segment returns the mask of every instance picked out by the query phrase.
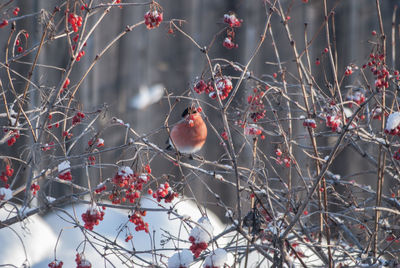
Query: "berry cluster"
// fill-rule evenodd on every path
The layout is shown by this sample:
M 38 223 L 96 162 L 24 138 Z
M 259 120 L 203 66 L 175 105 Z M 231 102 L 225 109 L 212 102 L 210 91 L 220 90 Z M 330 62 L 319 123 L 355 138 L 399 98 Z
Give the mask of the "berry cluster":
M 129 217 L 129 221 L 133 223 L 136 227 L 135 226 L 135 231 L 144 231 L 147 233 L 149 233 L 149 224 L 144 222 L 142 217 L 146 216 L 146 211 L 136 211 Z
M 106 182 L 108 181 L 105 181 L 101 183 L 96 186 L 95 191 L 96 194 L 100 194 L 102 192 L 106 190 Z
M 253 90 L 254 94 L 255 95 L 249 95 L 247 99 L 247 101 L 250 106 L 250 112 L 251 110 L 250 116 L 253 121 L 255 123 L 261 119 L 265 118 L 266 112 L 264 105 L 262 101 L 264 94 L 264 92 L 260 91 L 256 88 Z
M 64 172 L 58 175 L 59 179 L 63 180 L 70 181 L 72 180 L 72 176 L 70 171 L 65 171 L 67 172 Z
M 94 155 L 92 155 L 88 157 L 88 161 L 89 165 L 95 165 L 96 162 L 95 161 L 96 159 Z
M 161 200 L 164 200 L 165 203 L 171 203 L 174 199 L 175 198 L 179 196 L 179 194 L 178 193 L 173 191 L 168 182 L 164 182 L 166 183 L 160 185 L 156 192 L 153 193 L 153 198 L 157 199 L 157 202 L 161 202 Z
M 245 127 L 244 132 L 244 134 L 247 135 L 251 135 L 256 136 L 261 135 L 260 137 L 263 139 L 265 138 L 262 134 L 262 129 L 258 126 L 254 124 L 249 124 Z
M 40 185 L 39 185 L 35 183 L 34 183 L 32 184 L 31 185 L 30 190 L 34 192 L 31 193 L 35 196 L 36 196 L 38 190 L 39 192 L 40 188 Z
M 223 42 L 223 46 L 228 49 L 237 48 L 238 46 L 238 44 L 235 44 L 232 39 L 234 39 L 230 36 L 229 36 L 225 37 L 225 38 Z
M 316 123 L 314 119 L 305 119 L 303 123 L 303 126 L 312 128 L 316 128 Z
M 287 155 L 283 156 L 283 154 L 282 152 L 278 147 L 275 151 L 276 156 L 277 156 L 276 160 L 277 164 L 282 165 L 283 165 L 284 163 L 285 167 L 289 168 L 292 162 L 291 158 Z
M 84 227 L 89 230 L 93 230 L 94 225 L 98 225 L 103 219 L 105 214 L 104 211 L 95 205 L 91 205 L 90 208 L 88 208 L 86 212 L 81 215 L 83 221 L 85 222 Z
M 394 153 L 393 158 L 397 160 L 400 160 L 400 149 Z
M 236 48 L 238 47 L 238 44 L 235 44 L 233 41 L 235 37 L 235 30 L 234 28 L 240 27 L 243 20 L 239 20 L 234 13 L 230 12 L 229 14 L 225 14 L 224 17 L 224 23 L 226 23 L 230 26 L 229 27 L 227 30 L 227 35 L 224 40 L 223 42 L 223 46 L 229 49 Z
M 81 112 L 77 112 L 77 113 L 72 119 L 72 125 L 75 125 L 81 122 L 81 120 L 85 118 L 85 114 Z
M 67 137 L 69 140 L 73 135 L 73 133 L 69 133 L 68 131 L 63 131 L 62 134 L 63 137 Z
M 48 151 L 54 148 L 54 142 L 49 142 L 51 143 L 47 143 L 41 146 L 41 150 L 45 152 L 46 151 Z
M 221 77 L 216 79 L 216 85 L 217 89 L 216 91 L 213 83 L 211 79 L 206 83 L 205 81 L 201 79 L 194 83 L 194 84 L 193 88 L 196 93 L 201 94 L 204 92 L 214 99 L 218 97 L 217 96 L 216 92 L 218 92 L 220 96 L 221 100 L 225 99 L 229 94 L 233 87 L 232 82 L 229 78 L 223 76 Z
M 85 54 L 85 51 L 81 50 L 78 54 L 76 58 L 76 61 L 78 61 L 78 63 Z
M 109 197 L 113 204 L 118 204 L 122 202 L 126 202 L 127 200 L 131 203 L 134 203 L 136 199 L 140 198 L 140 193 L 143 189 L 143 185 L 150 181 L 150 175 L 151 170 L 148 164 L 145 169 L 148 172 L 139 174 L 133 172 L 131 168 L 126 166 L 120 167 L 118 171 L 115 175 L 112 180 L 114 187 L 112 192 Z M 125 192 L 125 195 L 121 197 L 121 192 Z
M 192 244 L 190 247 L 190 249 L 196 258 L 198 258 L 200 256 L 201 252 L 208 248 L 208 243 L 204 242 L 196 243 L 195 237 L 191 236 L 190 235 L 189 240 Z
M 225 77 L 221 77 L 216 80 L 216 91 L 212 91 L 209 95 L 212 99 L 216 99 L 217 97 L 217 92 L 222 100 L 226 99 L 229 95 L 229 94 L 233 87 L 232 82 L 229 78 Z
M 60 174 L 59 173 L 58 178 L 62 180 L 71 181 L 72 179 L 72 177 L 70 169 L 70 162 L 66 160 L 66 161 L 61 162 L 58 166 L 58 171 Z
M 224 14 L 224 23 L 226 23 L 232 28 L 237 27 L 241 27 L 241 22 L 242 24 L 243 20 L 239 20 L 233 12 L 228 13 L 230 14 Z
M 347 96 L 347 100 L 351 102 L 348 105 L 351 109 L 353 102 L 357 104 L 358 105 L 363 104 L 361 103 L 365 102 L 365 96 L 363 92 L 359 91 L 356 91 L 352 94 Z
M 85 51 L 83 50 L 79 51 L 79 52 L 76 58 L 76 60 L 78 63 L 85 54 Z M 79 39 L 79 34 L 76 34 L 73 39 L 74 42 L 77 43 Z M 76 44 L 75 43 L 72 47 L 72 49 L 74 52 L 76 48 Z M 85 42 L 83 46 L 86 46 L 86 44 Z
M 124 167 L 119 167 L 118 171 L 113 178 L 112 181 L 115 185 L 120 187 L 121 188 L 128 187 L 130 182 L 132 179 L 134 175 L 134 174 L 131 168 L 126 166 L 122 166 Z
M 382 118 L 382 108 L 380 107 L 376 107 L 372 110 L 371 115 L 372 119 L 374 119 L 381 120 Z M 385 116 L 389 116 L 388 115 L 385 111 Z
M 9 188 L 8 180 L 10 176 L 11 177 L 14 173 L 14 168 L 13 170 L 9 164 L 6 165 L 6 169 L 5 173 L 4 171 L 1 172 L 0 179 L 2 181 L 5 183 L 5 188 Z
M 84 258 L 83 258 L 81 254 L 77 253 L 76 256 L 75 261 L 77 265 L 77 267 L 75 268 L 91 268 L 92 266 L 90 262 Z
M 68 78 L 66 78 L 66 79 L 61 90 L 60 89 L 60 94 L 61 94 L 65 91 L 63 90 L 68 88 L 66 87 L 68 87 L 70 83 L 70 79 Z
M 145 16 L 144 14 L 145 24 L 148 29 L 152 29 L 158 27 L 163 20 L 163 14 L 159 6 L 157 5 L 153 5 L 148 12 L 146 12 Z
M 352 66 L 346 66 L 345 73 L 344 71 L 345 76 L 350 76 L 353 72 L 353 70 Z
M 198 80 L 194 85 L 194 91 L 199 94 L 202 94 L 204 91 L 207 95 L 208 94 L 213 91 L 214 91 L 214 88 L 211 80 L 207 83 L 203 80 Z
M 125 241 L 126 242 L 130 242 L 128 241 L 132 240 L 133 236 L 130 234 L 126 236 Z
M 384 62 L 384 58 L 385 58 L 383 54 L 379 54 L 371 53 L 369 59 L 368 63 L 363 65 L 363 68 L 366 68 L 368 66 L 375 77 L 375 86 L 377 89 L 388 88 L 389 86 L 389 79 L 391 78 L 395 78 L 399 81 L 399 71 L 395 70 L 392 75 L 394 75 L 391 77 L 389 72 L 385 66 Z
M 221 136 L 224 140 L 228 140 L 228 135 L 226 131 L 225 131 L 221 133 Z
M 18 14 L 20 10 L 19 6 L 18 8 L 17 6 L 13 11 L 13 15 L 16 16 L 18 16 Z
M 95 145 L 97 148 L 105 146 L 104 145 L 104 139 L 100 138 L 97 138 L 95 141 L 95 143 L 93 139 L 88 141 L 88 145 L 91 146 Z
M 7 145 L 10 146 L 12 146 L 20 136 L 19 130 L 11 130 L 10 135 L 10 136 L 7 141 Z M 3 131 L 7 132 L 10 130 L 6 129 Z
M 49 268 L 61 268 L 63 267 L 63 263 L 64 262 L 60 261 L 54 260 L 56 261 L 53 261 L 50 263 L 48 265 Z
M 200 256 L 201 252 L 208 248 L 208 242 L 211 240 L 213 233 L 214 228 L 208 218 L 204 217 L 203 217 L 198 220 L 198 224 L 191 231 L 189 235 L 189 240 L 192 244 L 190 247 L 190 249 L 194 255 L 195 258 L 198 258 Z
M 341 117 L 337 114 L 332 114 L 334 115 L 327 115 L 326 118 L 326 126 L 331 128 L 332 132 L 337 132 L 335 131 L 340 130 L 342 123 Z
M 77 15 L 73 13 L 69 13 L 68 18 L 68 22 L 71 26 L 74 32 L 78 32 L 79 29 L 82 25 L 83 20 L 82 17 Z

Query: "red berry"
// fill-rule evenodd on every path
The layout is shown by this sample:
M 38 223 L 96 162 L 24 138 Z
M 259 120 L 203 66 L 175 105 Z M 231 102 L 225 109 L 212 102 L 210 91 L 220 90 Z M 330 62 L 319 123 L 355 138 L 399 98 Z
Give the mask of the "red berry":
M 2 28 L 8 25 L 8 20 L 4 19 L 0 25 L 0 28 Z

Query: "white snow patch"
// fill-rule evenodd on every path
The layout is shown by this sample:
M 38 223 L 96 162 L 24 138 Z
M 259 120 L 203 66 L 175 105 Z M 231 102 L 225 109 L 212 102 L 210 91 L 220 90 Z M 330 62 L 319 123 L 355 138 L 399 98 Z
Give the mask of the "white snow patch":
M 98 225 L 94 227 L 94 230 L 107 238 L 128 249 L 132 249 L 131 241 L 135 249 L 138 252 L 148 251 L 150 253 L 140 253 L 138 256 L 155 264 L 151 251 L 154 247 L 160 249 L 158 252 L 167 258 L 177 253 L 168 249 L 176 247 L 173 240 L 166 240 L 164 236 L 171 236 L 186 240 L 189 231 L 183 231 L 182 225 L 187 225 L 183 222 L 189 218 L 198 218 L 202 216 L 196 204 L 192 201 L 188 199 L 178 198 L 174 199 L 173 203 L 164 203 L 163 201 L 159 204 L 151 197 L 143 197 L 140 205 L 144 208 L 160 208 L 161 205 L 166 208 L 174 207 L 172 208 L 184 217 L 176 217 L 172 216 L 168 213 L 160 211 L 147 211 L 147 215 L 142 219 L 149 224 L 149 233 L 142 232 L 135 232 L 133 224 L 129 222 L 128 226 L 132 231 L 133 238 L 129 243 L 125 242 L 125 235 L 118 234 L 122 223 L 127 221 L 128 210 L 106 208 L 103 221 Z M 31 256 L 31 252 L 28 252 L 28 258 L 32 268 L 40 268 L 47 267 L 50 262 L 54 260 L 54 250 L 59 232 L 63 230 L 56 249 L 57 260 L 62 260 L 64 263 L 63 267 L 76 267 L 74 257 L 77 252 L 77 248 L 86 238 L 79 228 L 75 228 L 71 218 L 61 211 L 55 211 L 43 217 L 47 226 L 50 226 L 53 236 L 48 238 L 45 233 L 49 227 L 42 232 L 41 230 L 31 229 L 31 233 L 37 234 L 32 241 L 30 240 L 24 245 L 32 245 L 39 253 Z M 22 258 L 23 252 L 21 244 L 16 243 L 10 246 L 9 252 L 15 252 L 21 255 L 20 263 L 13 257 L 7 258 L 7 262 L 3 261 L 4 245 L 8 248 L 7 239 L 4 240 L 1 231 L 7 231 L 7 235 L 10 236 L 10 231 L 6 228 L 0 230 L 0 241 L 5 243 L 0 243 L 0 263 L 12 263 L 19 267 L 25 258 Z M 91 262 L 92 267 L 104 267 L 104 259 L 92 247 L 87 244 L 84 253 L 85 259 Z M 81 214 L 86 212 L 88 206 L 86 203 L 73 206 L 66 207 L 62 209 L 73 217 L 76 215 L 78 221 L 82 224 Z M 208 219 L 216 232 L 220 233 L 226 228 L 214 213 L 207 211 Z M 126 267 L 119 258 L 115 256 L 108 249 L 107 258 L 117 267 Z M 189 248 L 190 242 L 179 244 L 182 248 Z M 104 247 L 100 244 L 95 246 L 100 252 L 104 252 Z M 144 267 L 146 264 L 135 259 L 138 263 L 138 267 Z M 200 263 L 190 265 L 191 268 L 199 267 Z M 46 242 L 43 244 L 43 234 Z M 82 244 L 78 251 L 82 251 Z M 218 240 L 223 244 L 223 240 Z
M 350 109 L 346 107 L 344 107 L 343 110 L 346 117 L 346 118 L 350 118 L 353 114 L 353 111 Z
M 61 173 L 65 173 L 69 171 L 70 171 L 70 162 L 67 160 L 66 160 L 62 162 L 58 165 L 58 172 Z
M 189 267 L 189 266 L 193 261 L 193 256 L 190 250 L 189 250 L 186 249 L 176 253 L 169 258 L 168 263 L 168 268 L 176 268 Z
M 13 197 L 12 192 L 12 190 L 7 188 L 2 187 L 1 189 L 0 187 L 0 200 L 4 200 L 5 201 L 9 200 Z
M 15 223 L 7 227 L 0 229 L 0 264 L 9 264 L 5 267 L 29 267 L 22 264 L 26 263 L 26 258 L 31 265 L 39 262 L 44 259 L 48 258 L 54 260 L 54 247 L 57 236 L 52 230 L 50 226 L 38 215 L 33 215 L 21 222 Z M 17 215 L 14 206 L 6 205 L 0 210 L 0 221 L 6 220 Z M 47 267 L 48 261 L 45 265 L 36 267 Z M 13 210 L 13 214 L 9 212 Z
M 213 235 L 214 228 L 210 221 L 207 217 L 203 217 L 198 220 L 198 225 L 191 230 L 190 235 L 190 236 L 194 237 L 196 243 L 201 243 L 203 242 L 208 243 L 211 239 Z
M 209 267 L 219 267 L 221 268 L 225 266 L 226 263 L 228 266 L 227 260 L 228 262 L 228 254 L 224 249 L 218 248 L 211 254 L 212 255 L 207 256 L 203 265 L 204 268 Z
M 223 176 L 219 174 L 215 174 L 215 179 L 220 180 L 224 180 Z
M 139 93 L 130 100 L 130 104 L 131 108 L 138 109 L 138 110 L 146 108 L 146 107 L 159 101 L 163 97 L 164 93 L 164 85 L 162 84 L 156 84 L 149 87 L 145 85 L 141 85 L 139 89 Z
M 225 214 L 225 217 L 230 218 L 234 217 L 233 216 L 233 214 L 232 210 L 227 210 Z
M 54 202 L 56 199 L 56 198 L 50 196 L 46 196 L 47 201 L 50 203 Z
M 122 176 L 126 176 L 133 175 L 133 171 L 130 167 L 126 166 L 123 166 L 119 168 L 118 171 L 118 175 Z
M 399 126 L 400 122 L 400 112 L 395 112 L 391 114 L 390 114 L 387 120 L 386 126 L 385 129 L 389 131 L 393 130 Z

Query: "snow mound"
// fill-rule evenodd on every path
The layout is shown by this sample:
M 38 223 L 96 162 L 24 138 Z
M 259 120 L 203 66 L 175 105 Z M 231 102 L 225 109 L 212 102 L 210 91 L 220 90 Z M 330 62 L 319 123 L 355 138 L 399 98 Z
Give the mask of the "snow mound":
M 196 243 L 200 243 L 204 242 L 207 243 L 211 240 L 213 233 L 214 229 L 210 221 L 207 217 L 203 217 L 198 220 L 198 226 L 197 226 L 191 230 L 190 235 L 190 236 L 194 238 Z
M 26 267 L 22 264 L 33 264 L 39 262 L 45 258 L 54 259 L 54 246 L 58 236 L 53 232 L 51 227 L 38 214 L 30 217 L 22 222 L 18 222 L 7 227 L 0 229 L 0 264 L 9 264 L 5 267 Z M 13 206 L 9 205 L 5 205 L 0 211 L 0 221 L 3 221 L 16 215 L 16 212 Z M 40 267 L 47 267 L 48 262 L 45 266 Z
M 193 261 L 193 256 L 190 250 L 186 250 L 186 249 L 176 253 L 169 258 L 168 263 L 168 268 L 182 268 L 186 267 L 187 268 Z
M 219 248 L 215 250 L 214 251 L 214 252 L 208 256 L 207 256 L 203 265 L 204 268 L 218 268 L 216 267 L 222 268 L 226 265 L 230 266 L 234 263 L 230 263 L 233 261 L 232 256 L 228 256 L 231 255 L 227 253 L 224 249 Z

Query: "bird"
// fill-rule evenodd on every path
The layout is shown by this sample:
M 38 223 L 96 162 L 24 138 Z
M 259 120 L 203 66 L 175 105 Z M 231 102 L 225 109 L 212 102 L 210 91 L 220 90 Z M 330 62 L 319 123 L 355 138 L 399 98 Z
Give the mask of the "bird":
M 194 106 L 188 106 L 181 115 L 183 119 L 173 126 L 170 132 L 169 144 L 168 148 L 175 148 L 179 153 L 188 154 L 192 154 L 198 152 L 202 148 L 206 141 L 207 135 L 207 127 L 202 117 L 199 112 L 201 108 L 197 108 Z

